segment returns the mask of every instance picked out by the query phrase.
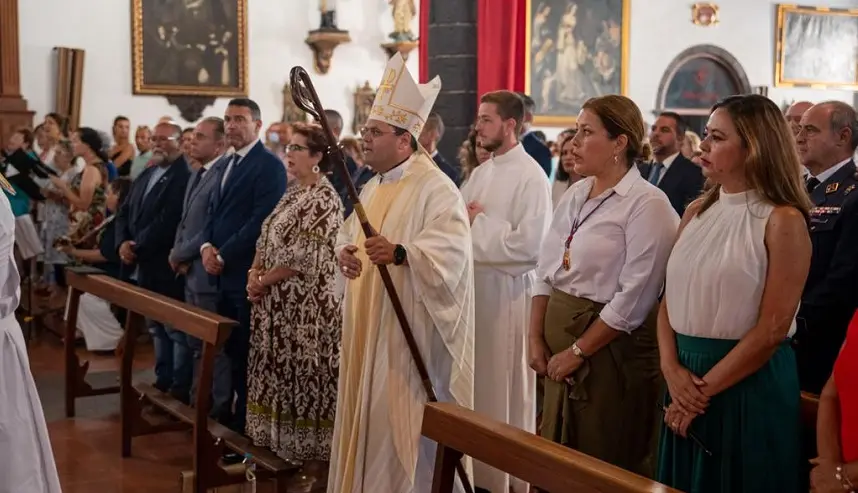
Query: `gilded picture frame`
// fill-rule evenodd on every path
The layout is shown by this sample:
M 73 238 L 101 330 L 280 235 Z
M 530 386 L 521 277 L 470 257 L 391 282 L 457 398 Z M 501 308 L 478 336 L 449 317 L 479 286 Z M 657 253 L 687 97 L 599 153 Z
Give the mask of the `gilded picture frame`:
M 858 91 L 858 9 L 836 9 L 820 7 L 808 7 L 780 4 L 777 8 L 775 71 L 775 87 L 808 87 L 820 89 L 842 89 Z
M 247 0 L 131 0 L 132 62 L 133 95 L 178 95 L 224 97 L 239 97 L 248 95 Z
M 572 126 L 584 102 L 589 98 L 609 94 L 626 94 L 628 85 L 630 6 L 632 0 L 526 0 L 525 92 L 536 102 L 534 126 Z

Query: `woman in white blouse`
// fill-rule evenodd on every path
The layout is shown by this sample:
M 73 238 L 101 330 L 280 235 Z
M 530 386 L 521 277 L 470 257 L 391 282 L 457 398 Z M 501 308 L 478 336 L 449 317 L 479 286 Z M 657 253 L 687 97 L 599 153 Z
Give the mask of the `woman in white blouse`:
M 763 95 L 732 96 L 714 106 L 701 147 L 703 174 L 715 185 L 688 207 L 682 220 L 679 237 L 668 262 L 665 294 L 659 315 L 658 330 L 661 364 L 670 394 L 660 444 L 658 480 L 683 491 L 747 493 L 754 492 L 798 492 L 800 483 L 799 390 L 795 356 L 788 341 L 795 328 L 795 316 L 810 264 L 811 246 L 807 228 L 810 204 L 800 177 L 800 165 L 788 125 L 777 106 Z M 695 440 L 685 439 L 693 432 Z
M 679 220 L 664 193 L 643 179 L 634 163 L 642 148 L 644 126 L 640 111 L 631 100 L 623 96 L 611 95 L 587 100 L 578 118 L 578 131 L 571 144 L 575 172 L 585 177 L 570 187 L 558 205 L 540 253 L 532 312 L 529 346 L 532 368 L 545 379 L 541 436 L 640 474 L 652 475 L 654 465 L 644 462 L 654 452 L 657 435 L 655 408 L 659 397 L 660 377 L 654 324 L 643 324 L 655 306 Z

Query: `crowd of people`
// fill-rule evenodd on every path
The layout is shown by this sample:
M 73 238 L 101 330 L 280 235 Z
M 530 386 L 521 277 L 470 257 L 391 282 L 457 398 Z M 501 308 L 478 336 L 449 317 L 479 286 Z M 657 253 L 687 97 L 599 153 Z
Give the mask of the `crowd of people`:
M 137 130 L 133 149 L 128 118 L 115 119 L 113 144 L 86 126 L 68 133 L 61 115 L 49 114 L 35 135 L 20 129 L 5 151 L 26 150 L 58 171 L 43 184 L 47 201 L 36 255 L 43 254 L 46 290 L 62 284 L 62 266 L 75 261 L 96 265 L 118 278 L 239 322 L 215 360 L 210 416 L 287 459 L 303 463 L 291 489 L 326 487 L 332 493 L 430 491 L 435 446 L 419 434 L 426 389 L 398 317 L 403 313 L 438 397 L 686 492 L 851 491 L 858 482 L 857 322 L 848 328 L 858 306 L 858 193 L 854 156 L 858 143 L 856 109 L 837 101 L 804 105 L 793 125 L 770 99 L 757 95 L 731 96 L 714 105 L 702 140 L 690 134 L 681 116 L 666 111 L 648 126 L 633 100 L 613 94 L 586 101 L 574 127 L 549 144 L 532 130 L 533 102 L 527 96 L 503 90 L 482 94 L 474 126 L 455 161 L 437 152 L 444 133 L 442 116 L 431 112 L 441 81 L 416 84 L 398 55 L 388 63 L 403 91 L 380 91 L 360 138 L 341 139 L 349 177 L 335 173 L 331 145 L 316 123 L 280 122 L 265 129 L 259 105 L 246 98 L 230 100 L 223 118 L 210 117 L 185 130 L 168 118 Z M 177 329 L 149 321 L 155 352 L 155 387 L 186 403 L 193 402 L 201 343 Z M 527 493 L 529 485 L 500 471 L 465 460 L 476 488 L 493 493 Z M 821 394 L 818 447 L 802 444 L 799 413 L 800 391 Z M 112 329 L 79 327 L 91 347 L 105 348 L 122 331 L 114 317 Z M 364 227 L 346 190 L 347 178 L 355 184 L 370 228 Z M 386 266 L 399 300 L 394 305 L 376 266 Z M 14 206 L 23 194 L 8 194 L 14 216 L 31 216 L 31 205 Z M 330 109 L 325 116 L 339 139 L 343 118 Z M 114 316 L 102 301 L 91 320 Z M 15 227 L 19 257 L 28 243 Z

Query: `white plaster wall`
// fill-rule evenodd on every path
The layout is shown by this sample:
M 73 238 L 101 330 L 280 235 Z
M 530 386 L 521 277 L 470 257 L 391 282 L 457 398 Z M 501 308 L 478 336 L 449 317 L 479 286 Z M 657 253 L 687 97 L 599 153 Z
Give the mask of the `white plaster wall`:
M 784 101 L 799 100 L 820 101 L 834 99 L 854 103 L 854 94 L 848 91 L 820 90 L 801 88 L 774 88 L 774 75 L 776 18 L 777 4 L 794 2 L 771 0 L 714 0 L 720 8 L 720 24 L 708 27 L 696 26 L 691 21 L 692 0 L 632 0 L 631 8 L 628 96 L 636 102 L 647 121 L 653 121 L 652 113 L 656 106 L 658 86 L 667 67 L 680 52 L 694 45 L 709 44 L 719 46 L 732 54 L 743 67 L 752 86 L 769 86 L 768 96 L 779 105 Z M 809 6 L 824 6 L 834 8 L 858 8 L 858 0 L 802 0 L 799 4 Z M 551 140 L 555 138 L 561 128 L 541 128 Z
M 132 94 L 131 30 L 131 0 L 19 0 L 19 14 L 22 91 L 37 119 L 54 109 L 56 79 L 52 49 L 59 46 L 85 49 L 85 66 L 81 124 L 109 131 L 114 116 L 121 114 L 128 116 L 134 125 L 155 123 L 160 116 L 171 115 L 179 122 L 178 110 L 160 96 L 136 96 Z M 308 31 L 319 26 L 318 0 L 248 0 L 249 96 L 262 107 L 264 123 L 280 120 L 282 113 L 282 87 L 288 80 L 290 69 L 295 65 L 303 65 L 310 73 L 323 104 L 340 112 L 345 122 L 344 134 L 350 133 L 352 114 L 352 91 L 367 80 L 375 87 L 380 80 L 387 56 L 379 45 L 386 42 L 393 25 L 387 0 L 337 0 L 338 26 L 350 32 L 352 43 L 340 45 L 335 51 L 330 71 L 324 75 L 315 74 L 312 68 L 312 52 L 304 42 Z M 228 99 L 223 98 L 207 109 L 204 116 L 222 116 Z M 415 50 L 407 63 L 417 77 L 418 57 Z M 411 29 L 419 36 L 417 17 Z

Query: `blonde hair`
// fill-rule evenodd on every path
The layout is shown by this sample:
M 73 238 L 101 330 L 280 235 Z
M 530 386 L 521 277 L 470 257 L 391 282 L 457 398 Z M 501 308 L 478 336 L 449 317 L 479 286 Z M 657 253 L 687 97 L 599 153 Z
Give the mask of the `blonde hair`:
M 712 107 L 712 112 L 722 109 L 729 115 L 747 152 L 745 163 L 745 178 L 749 187 L 770 203 L 777 206 L 791 206 L 800 211 L 808 222 L 811 203 L 801 176 L 801 165 L 795 146 L 783 144 L 792 140 L 792 133 L 785 118 L 775 103 L 763 96 L 754 94 L 727 97 Z M 703 201 L 697 215 L 702 214 L 718 200 L 721 186 L 717 184 L 702 194 Z
M 620 95 L 608 95 L 588 99 L 581 108 L 591 111 L 598 116 L 602 124 L 612 139 L 616 139 L 621 135 L 626 135 L 628 139 L 626 151 L 627 164 L 631 166 L 641 158 L 644 149 L 643 144 L 645 135 L 643 118 L 639 109 L 631 99 Z
M 699 135 L 695 132 L 690 130 L 686 130 L 684 137 L 689 144 L 691 149 L 692 153 L 699 151 L 700 147 L 701 139 Z

